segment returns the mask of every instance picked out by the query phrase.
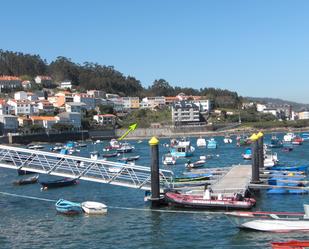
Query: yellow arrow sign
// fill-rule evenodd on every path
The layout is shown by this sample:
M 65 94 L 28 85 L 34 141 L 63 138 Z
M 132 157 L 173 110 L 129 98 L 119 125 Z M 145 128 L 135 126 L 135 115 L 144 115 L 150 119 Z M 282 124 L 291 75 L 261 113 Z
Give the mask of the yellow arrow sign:
M 128 130 L 119 138 L 118 139 L 119 141 L 125 138 L 130 132 L 135 130 L 137 127 L 137 123 L 133 123 L 135 124 L 130 125 Z

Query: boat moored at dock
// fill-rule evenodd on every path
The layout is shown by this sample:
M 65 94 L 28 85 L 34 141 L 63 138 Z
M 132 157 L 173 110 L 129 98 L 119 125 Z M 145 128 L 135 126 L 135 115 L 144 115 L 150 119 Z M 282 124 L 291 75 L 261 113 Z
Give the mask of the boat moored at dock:
M 166 201 L 171 205 L 185 208 L 206 209 L 221 209 L 225 210 L 240 209 L 251 209 L 256 203 L 255 199 L 251 198 L 243 198 L 242 195 L 235 195 L 235 197 L 228 197 L 221 194 L 215 195 L 208 194 L 208 196 L 196 195 L 185 194 L 174 192 L 166 192 L 165 197 Z
M 231 222 L 240 228 L 242 228 L 260 231 L 269 232 L 280 232 L 303 231 L 309 231 L 309 213 L 308 211 L 309 205 L 304 205 L 305 213 L 276 212 L 233 212 L 225 213 Z
M 42 190 L 46 190 L 51 188 L 55 188 L 62 187 L 71 186 L 76 184 L 79 182 L 75 179 L 67 178 L 62 178 L 64 179 L 49 181 L 42 181 L 38 182 L 42 185 Z

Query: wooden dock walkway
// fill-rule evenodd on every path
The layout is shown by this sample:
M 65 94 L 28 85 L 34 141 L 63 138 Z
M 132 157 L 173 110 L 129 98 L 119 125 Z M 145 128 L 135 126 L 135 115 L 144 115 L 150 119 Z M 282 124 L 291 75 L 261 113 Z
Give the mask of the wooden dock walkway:
M 213 193 L 219 193 L 228 194 L 239 193 L 244 194 L 248 187 L 251 180 L 252 171 L 251 169 L 251 165 L 234 165 L 222 178 L 218 179 L 218 181 L 212 185 L 211 186 Z

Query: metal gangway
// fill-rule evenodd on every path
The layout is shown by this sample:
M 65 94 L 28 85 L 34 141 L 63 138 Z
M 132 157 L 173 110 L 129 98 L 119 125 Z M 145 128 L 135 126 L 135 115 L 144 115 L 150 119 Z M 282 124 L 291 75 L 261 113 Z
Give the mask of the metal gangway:
M 141 166 L 121 163 L 104 160 L 94 160 L 89 158 L 76 156 L 57 154 L 57 153 L 28 149 L 17 147 L 0 145 L 0 167 L 14 169 L 20 169 L 38 173 L 71 178 L 84 180 L 121 186 L 145 190 L 151 190 L 151 171 L 150 167 Z M 173 177 L 173 172 L 168 170 L 160 170 L 159 172 L 160 178 L 160 188 L 163 189 L 172 187 Z

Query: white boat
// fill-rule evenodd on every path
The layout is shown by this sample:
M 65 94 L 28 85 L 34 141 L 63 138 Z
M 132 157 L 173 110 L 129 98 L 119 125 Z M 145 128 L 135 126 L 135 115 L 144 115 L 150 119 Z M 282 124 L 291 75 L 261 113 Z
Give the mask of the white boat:
M 121 147 L 121 143 L 116 139 L 111 139 L 110 143 L 110 147 L 113 149 L 117 149 Z
M 293 133 L 286 133 L 288 134 L 284 135 L 283 140 L 285 142 L 292 142 L 292 140 L 297 136 Z
M 99 152 L 97 151 L 94 151 L 90 152 L 90 159 L 98 161 L 106 161 L 106 158 L 102 157 L 101 156 Z
M 260 231 L 271 232 L 279 232 L 302 231 L 309 231 L 309 205 L 304 205 L 305 213 L 276 212 L 235 212 L 225 213 L 231 222 L 240 228 L 249 229 Z
M 175 157 L 169 153 L 167 154 L 165 154 L 162 159 L 163 164 L 166 165 L 175 165 L 176 163 L 176 157 Z
M 225 144 L 229 144 L 232 143 L 233 140 L 232 139 L 230 136 L 225 136 L 223 140 Z
M 82 203 L 81 202 L 81 206 L 84 212 L 88 214 L 106 214 L 107 212 L 107 206 L 104 204 L 99 202 L 87 201 Z
M 28 149 L 40 150 L 38 149 L 44 149 L 44 146 L 42 145 L 36 144 L 38 145 L 30 145 L 29 144 Z
M 206 147 L 206 142 L 205 138 L 200 137 L 198 138 L 196 144 L 197 142 L 197 147 Z
M 133 151 L 134 150 L 134 146 L 130 145 L 129 143 L 125 142 L 124 144 L 123 142 L 119 148 L 117 148 L 117 152 L 122 153 L 129 153 Z
M 210 138 L 212 139 L 208 140 L 207 147 L 209 149 L 215 149 L 219 146 L 218 145 L 215 139 L 214 138 Z
M 170 153 L 177 158 L 180 157 L 188 157 L 193 156 L 195 149 L 192 145 L 191 147 L 191 142 L 187 140 L 183 139 L 181 140 L 177 140 L 171 143 Z
M 266 149 L 264 152 L 264 167 L 272 167 L 278 164 L 279 162 L 277 153 L 274 153 L 270 150 Z

